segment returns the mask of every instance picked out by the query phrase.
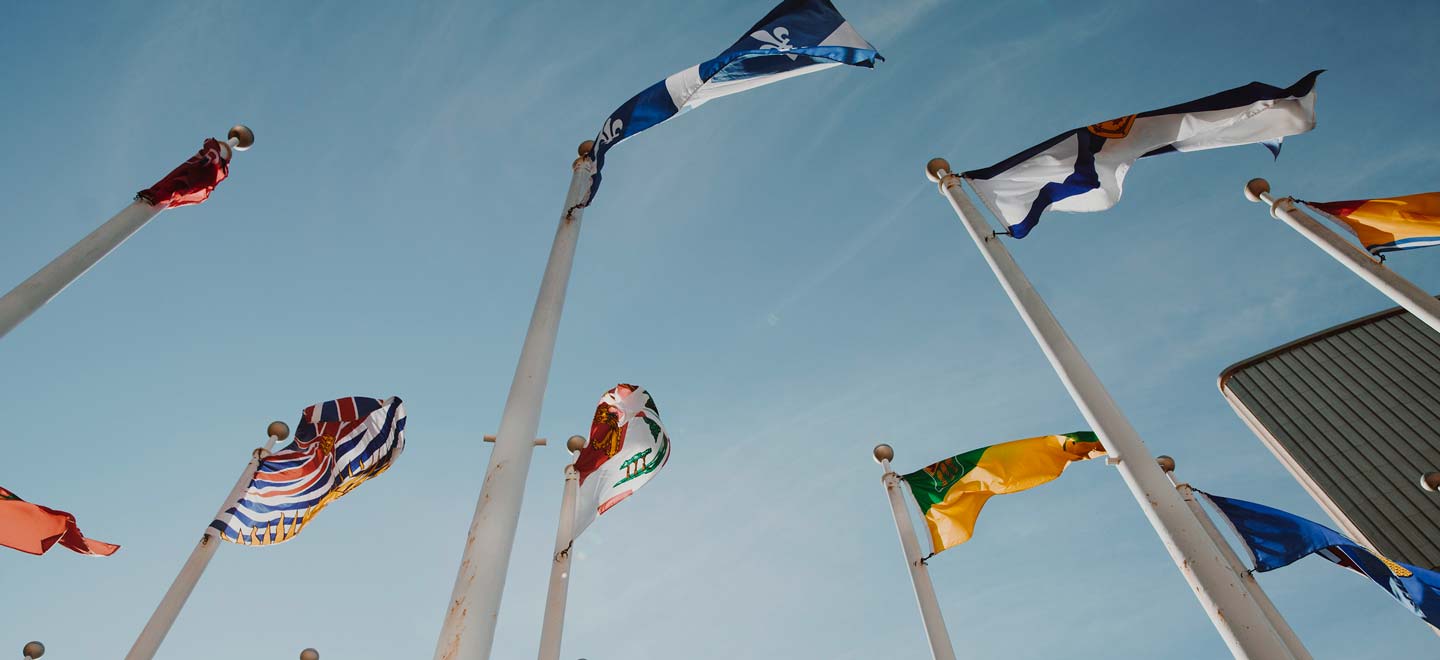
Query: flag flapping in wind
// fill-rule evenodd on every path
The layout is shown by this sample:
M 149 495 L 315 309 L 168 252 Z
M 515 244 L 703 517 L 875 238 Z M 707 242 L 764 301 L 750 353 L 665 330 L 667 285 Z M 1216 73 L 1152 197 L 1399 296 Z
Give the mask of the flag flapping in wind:
M 876 60 L 883 60 L 876 50 L 855 31 L 829 0 L 784 0 L 720 55 L 672 75 L 646 89 L 625 102 L 607 118 L 595 140 L 595 168 L 588 197 L 580 206 L 588 205 L 598 191 L 607 151 L 625 139 L 713 99 L 793 77 L 840 65 L 873 67 Z
M 1396 197 L 1329 202 L 1302 202 L 1330 219 L 1356 236 L 1368 251 L 1376 255 L 1388 252 L 1432 246 L 1440 244 L 1440 191 Z
M 252 482 L 240 499 L 210 524 L 226 540 L 245 545 L 271 545 L 289 540 L 301 531 L 324 507 L 390 467 L 404 448 L 405 411 L 400 398 L 379 399 L 363 397 L 348 397 L 313 405 L 305 409 L 290 444 L 261 461 Z
M 587 445 L 579 452 L 575 464 L 579 477 L 574 535 L 578 537 L 594 520 L 647 483 L 670 459 L 670 440 L 660 419 L 658 409 L 648 392 L 636 385 L 620 384 L 604 393 L 596 409 Z
M 7 489 L 0 487 L 0 545 L 35 555 L 42 555 L 56 544 L 83 555 L 108 556 L 116 552 L 120 546 L 87 538 L 80 531 L 72 514 L 25 501 Z
M 1338 565 L 1363 575 L 1391 594 L 1402 605 L 1434 627 L 1440 628 L 1440 573 L 1411 565 L 1393 561 L 1359 545 L 1347 537 L 1325 526 L 1280 510 L 1255 503 L 1204 493 L 1225 517 L 1250 551 L 1257 572 L 1265 572 L 1281 568 L 1311 554 L 1316 554 Z
M 1028 438 L 980 448 L 941 461 L 909 474 L 902 475 L 917 502 L 929 528 L 933 554 L 968 541 L 972 536 L 977 518 L 988 499 L 995 495 L 1015 493 L 1047 483 L 1059 477 L 1069 464 L 1105 454 L 1096 434 L 1088 432 Z
M 204 143 L 200 151 L 152 186 L 137 193 L 136 197 L 152 205 L 173 208 L 200 203 L 206 200 L 221 181 L 228 177 L 228 165 L 233 154 L 230 145 L 209 137 Z
M 1121 197 L 1124 177 L 1135 161 L 1143 157 L 1248 144 L 1263 144 L 1278 156 L 1282 137 L 1308 132 L 1315 126 L 1315 82 L 1321 71 L 1314 71 L 1286 89 L 1256 82 L 1171 107 L 1130 115 L 1068 131 L 989 167 L 962 173 L 985 204 L 1000 218 L 1014 238 L 1024 238 L 1033 228 L 1046 209 L 1075 212 L 1102 211 L 1115 205 Z

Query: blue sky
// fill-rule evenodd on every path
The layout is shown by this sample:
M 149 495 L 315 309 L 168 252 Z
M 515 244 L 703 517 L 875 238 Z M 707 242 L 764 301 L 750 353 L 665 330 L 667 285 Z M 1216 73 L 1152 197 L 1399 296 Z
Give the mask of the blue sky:
M 598 396 L 621 380 L 651 389 L 677 444 L 665 473 L 590 529 L 578 544 L 563 658 L 923 658 L 928 653 L 870 447 L 889 441 L 904 471 L 983 444 L 1082 428 L 1084 422 L 922 167 L 934 155 L 963 169 L 986 165 L 1071 127 L 1194 98 L 1253 80 L 1284 86 L 1319 67 L 1319 129 L 1290 140 L 1277 163 L 1259 146 L 1153 159 L 1132 170 L 1121 205 L 1103 214 L 1052 214 L 1012 251 L 1154 451 L 1177 456 L 1181 476 L 1202 488 L 1323 519 L 1322 513 L 1226 406 L 1214 384 L 1223 367 L 1282 342 L 1391 305 L 1240 194 L 1247 178 L 1267 176 L 1278 193 L 1325 200 L 1435 190 L 1440 7 L 1435 4 L 844 1 L 838 7 L 889 60 L 875 70 L 831 70 L 721 100 L 629 141 L 608 158 L 605 187 L 586 215 L 540 431 L 553 445 L 536 450 L 493 657 L 528 658 L 538 638 L 565 455 L 559 440 L 585 429 Z M 207 204 L 165 213 L 0 343 L 0 416 L 7 420 L 0 483 L 28 499 L 75 513 L 87 534 L 124 546 L 112 559 L 0 552 L 0 649 L 42 638 L 56 660 L 123 655 L 272 419 L 294 422 L 304 405 L 349 394 L 404 397 L 410 415 L 407 450 L 392 470 L 326 510 L 296 541 L 270 548 L 222 547 L 161 650 L 160 658 L 285 658 L 313 645 L 328 659 L 430 657 L 490 448 L 479 440 L 496 429 L 578 143 L 633 92 L 722 50 L 771 7 L 770 1 L 604 3 L 538 0 L 483 3 L 7 3 L 0 10 L 0 168 L 7 193 L 0 246 L 0 289 L 17 284 L 230 124 L 245 121 L 259 137 Z M 950 630 L 962 657 L 1210 659 L 1226 650 L 1112 467 L 1079 464 L 1057 483 L 989 504 L 973 541 L 930 562 Z M 1316 657 L 1387 658 L 1434 655 L 1437 637 L 1371 584 L 1314 558 L 1259 578 Z M 1388 262 L 1427 290 L 1440 290 L 1440 252 L 1415 251 Z

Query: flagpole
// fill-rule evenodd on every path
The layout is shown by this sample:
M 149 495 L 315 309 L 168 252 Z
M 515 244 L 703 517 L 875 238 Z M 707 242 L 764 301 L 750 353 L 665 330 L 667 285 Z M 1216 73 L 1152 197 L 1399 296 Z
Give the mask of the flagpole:
M 923 624 L 934 660 L 955 660 L 953 646 L 938 603 L 938 599 L 928 572 L 928 568 L 920 554 L 920 550 L 913 526 L 901 492 L 899 476 L 891 469 L 890 462 L 894 456 L 893 448 L 887 444 L 879 444 L 873 450 L 872 455 L 884 470 L 882 478 L 887 494 L 921 614 Z
M 127 655 L 125 660 L 148 660 L 153 658 L 199 579 L 216 551 L 220 543 L 219 532 L 207 524 L 201 538 Z M 212 520 L 217 519 L 241 497 L 251 482 L 261 460 L 269 456 L 275 444 L 289 436 L 290 429 L 284 422 L 271 422 L 267 429 L 268 440 L 264 447 L 255 449 L 247 466 Z
M 573 532 L 576 513 L 579 475 L 573 461 L 564 467 L 564 484 L 553 559 L 538 655 L 538 660 L 558 660 L 561 644 L 574 539 Z M 583 449 L 587 439 L 576 434 L 568 439 L 567 448 L 573 456 Z
M 486 660 L 490 657 L 508 565 L 516 530 L 569 276 L 571 271 L 583 213 L 582 201 L 586 198 L 595 169 L 592 140 L 581 143 L 578 157 L 572 165 L 572 179 L 503 413 L 436 648 L 434 660 Z
M 1193 488 L 1187 483 L 1180 482 L 1174 473 L 1176 463 L 1171 456 L 1157 456 L 1157 463 L 1168 476 L 1192 513 L 1242 582 L 1242 586 L 1256 602 L 1274 629 L 1296 660 L 1314 660 L 1312 656 L 1265 591 L 1244 564 L 1195 496 Z
M 163 204 L 153 205 L 142 199 L 136 199 L 128 206 L 20 284 L 0 298 L 0 338 L 2 338 L 102 259 L 167 207 Z M 248 127 L 238 125 L 230 129 L 227 140 L 221 143 L 236 151 L 248 149 L 254 143 L 254 136 Z
M 1264 178 L 1249 180 L 1245 189 L 1245 197 L 1251 201 L 1263 203 L 1270 207 L 1272 217 L 1281 220 L 1368 283 L 1403 307 L 1436 331 L 1440 333 L 1440 301 L 1369 255 L 1368 253 L 1296 207 L 1292 198 L 1275 199 L 1270 193 L 1270 185 Z
M 937 158 L 927 163 L 927 177 L 938 184 L 940 193 L 947 198 L 1084 417 L 1103 442 L 1110 464 L 1114 464 L 1235 658 L 1272 660 L 1292 657 L 1253 599 L 1239 586 L 1225 560 L 1187 508 L 1129 422 L 992 229 L 961 188 L 962 177 L 952 172 L 946 160 Z

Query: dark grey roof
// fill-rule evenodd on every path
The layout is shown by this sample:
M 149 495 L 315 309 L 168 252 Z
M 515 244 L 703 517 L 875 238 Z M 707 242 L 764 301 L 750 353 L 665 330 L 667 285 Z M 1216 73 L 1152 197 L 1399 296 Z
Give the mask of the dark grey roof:
M 1351 533 L 1392 559 L 1432 569 L 1440 567 L 1440 494 L 1424 492 L 1419 485 L 1420 474 L 1440 469 L 1440 335 L 1399 307 L 1336 326 L 1284 345 L 1231 366 L 1220 375 L 1220 388 L 1232 405 L 1317 501 Z

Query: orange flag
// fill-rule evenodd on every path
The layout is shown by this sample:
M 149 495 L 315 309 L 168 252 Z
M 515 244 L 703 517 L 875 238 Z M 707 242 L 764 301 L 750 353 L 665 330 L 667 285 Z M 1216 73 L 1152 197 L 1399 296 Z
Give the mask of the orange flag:
M 1440 191 L 1406 196 L 1333 202 L 1302 202 L 1332 218 L 1358 237 L 1367 250 L 1373 254 L 1430 246 L 1440 244 Z
M 57 543 L 80 554 L 100 556 L 109 556 L 118 550 L 120 546 L 90 539 L 84 537 L 77 526 L 73 515 L 24 501 L 7 489 L 0 487 L 0 545 L 40 556 Z

